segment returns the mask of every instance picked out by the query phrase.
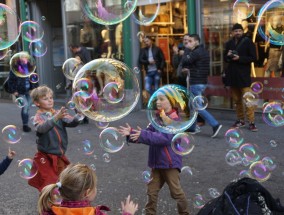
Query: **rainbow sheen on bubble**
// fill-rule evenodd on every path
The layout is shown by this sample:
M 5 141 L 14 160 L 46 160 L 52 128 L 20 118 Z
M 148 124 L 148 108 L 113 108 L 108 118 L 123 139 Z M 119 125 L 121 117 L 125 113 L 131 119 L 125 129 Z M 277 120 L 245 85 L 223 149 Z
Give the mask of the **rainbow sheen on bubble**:
M 209 188 L 208 190 L 209 194 L 212 198 L 216 198 L 220 196 L 221 195 L 219 191 L 215 188 Z
M 72 88 L 73 90 L 73 98 L 75 94 L 78 99 L 73 99 L 76 105 L 76 109 L 80 110 L 84 115 L 96 121 L 103 122 L 108 122 L 115 121 L 124 117 L 133 110 L 139 100 L 140 94 L 140 89 L 138 79 L 131 69 L 125 64 L 117 60 L 104 58 L 96 59 L 84 65 L 78 72 L 74 79 Z M 97 76 L 103 73 L 104 75 L 104 82 L 101 90 L 103 90 L 106 85 L 112 82 L 116 82 L 115 95 L 111 95 L 113 98 L 103 96 L 98 96 L 97 91 L 93 86 Z M 89 108 L 82 109 L 81 103 L 86 104 Z M 81 96 L 82 92 L 86 92 L 91 96 Z M 120 99 L 118 103 L 116 99 Z M 113 102 L 110 102 L 110 98 Z
M 23 97 L 19 97 L 15 99 L 15 104 L 20 108 L 22 108 L 26 106 L 27 104 L 27 102 L 25 98 Z
M 197 111 L 194 109 L 192 104 L 193 96 L 191 93 L 187 93 L 186 88 L 176 85 L 170 84 L 172 85 L 166 85 L 158 89 L 150 98 L 148 102 L 147 109 L 147 116 L 153 127 L 162 132 L 176 134 L 184 131 L 192 125 L 195 120 L 197 116 Z
M 243 142 L 244 141 L 243 134 L 240 129 L 236 128 L 232 128 L 228 130 L 227 130 L 225 134 L 225 139 L 227 143 L 228 143 L 230 147 L 234 148 L 238 148 Z
M 284 45 L 284 36 L 282 33 L 282 29 L 280 32 L 279 29 L 275 28 L 275 24 L 280 23 L 280 26 L 282 22 L 283 12 L 284 2 L 280 0 L 270 0 L 272 1 L 267 1 L 261 8 L 257 16 L 258 17 L 256 25 L 256 27 L 260 36 L 266 41 L 269 41 L 270 44 L 277 45 L 281 46 Z
M 236 0 L 233 5 L 233 11 L 235 15 L 239 18 L 244 19 L 251 17 L 253 14 L 255 9 L 253 5 L 249 3 L 252 1 L 248 0 Z
M 68 101 L 66 105 L 66 108 L 72 110 L 76 109 L 75 108 L 75 103 L 71 100 L 72 101 Z
M 269 142 L 270 146 L 274 148 L 277 147 L 278 144 L 277 143 L 275 140 L 270 140 Z
M 109 82 L 111 83 L 107 83 L 103 89 L 103 96 L 107 102 L 112 103 L 118 103 L 122 101 L 124 97 L 124 95 L 122 91 L 120 90 L 119 83 L 113 82 Z
M 239 175 L 241 178 L 246 177 L 251 177 L 250 172 L 249 170 L 244 170 L 240 171 Z
M 18 27 L 18 23 L 20 23 L 20 21 L 18 17 L 16 12 L 6 5 L 4 4 L 0 4 L 0 50 L 4 50 L 12 46 L 18 39 L 20 35 L 20 28 Z
M 193 203 L 194 207 L 199 209 L 203 208 L 205 204 L 205 200 L 203 198 L 201 194 L 195 194 L 194 198 L 193 199 Z
M 85 155 L 89 155 L 93 154 L 95 147 L 93 143 L 89 140 L 85 139 L 87 140 L 83 140 L 82 142 L 82 146 L 83 152 Z
M 30 74 L 29 78 L 31 83 L 38 83 L 39 79 L 39 75 L 37 73 L 34 73 Z
M 150 171 L 143 171 L 142 174 L 142 178 L 144 183 L 149 183 L 152 179 Z
M 195 96 L 193 99 L 192 103 L 193 107 L 194 108 L 198 111 L 199 110 L 203 110 L 207 108 L 208 104 L 208 100 L 205 96 L 199 95 L 200 96 Z
M 260 158 L 261 157 L 257 154 L 256 149 L 254 145 L 250 143 L 246 143 L 242 145 L 241 145 L 239 149 L 240 154 L 242 154 L 242 157 L 246 159 L 247 161 L 252 162 L 258 161 Z
M 154 5 L 152 0 L 148 0 L 148 4 L 147 1 L 144 3 L 147 3 L 143 5 L 146 5 L 151 4 L 152 8 L 151 7 L 152 13 L 146 13 L 147 9 L 146 6 L 141 6 L 137 7 L 135 11 L 131 15 L 134 22 L 140 25 L 150 25 L 157 17 L 160 11 L 160 0 L 155 1 L 155 3 Z M 139 5 L 139 2 L 138 3 Z
M 90 110 L 93 104 L 92 98 L 92 94 L 87 93 L 89 92 L 82 91 L 78 91 L 74 93 L 72 97 L 72 101 L 75 103 L 76 109 L 80 110 L 81 111 L 86 111 Z
M 52 190 L 51 195 L 51 201 L 53 204 L 60 205 L 61 201 L 62 203 L 62 198 L 60 193 L 59 188 L 56 188 Z
M 96 127 L 100 129 L 104 129 L 108 127 L 109 125 L 109 123 L 107 122 L 95 122 Z
M 103 157 L 103 160 L 105 163 L 109 163 L 111 160 L 111 158 L 109 154 L 108 153 L 104 153 L 102 157 Z
M 139 74 L 140 72 L 140 71 L 139 67 L 134 67 L 133 70 L 135 74 Z
M 24 78 L 25 77 L 29 77 L 35 71 L 36 67 L 36 63 L 33 57 L 28 54 L 30 53 L 22 51 L 24 52 L 19 52 L 13 55 L 11 59 L 10 60 L 10 67 L 12 72 L 18 77 Z
M 265 123 L 270 126 L 275 127 L 279 127 L 284 125 L 284 115 L 283 104 L 280 102 L 270 102 L 263 108 L 262 117 Z
M 18 169 L 20 177 L 26 179 L 30 179 L 34 177 L 37 173 L 38 172 L 38 168 L 36 164 L 32 159 L 27 158 L 22 160 L 18 163 Z
M 249 169 L 250 175 L 252 178 L 260 182 L 262 182 L 266 181 L 270 178 L 271 174 L 271 173 L 266 167 L 263 163 L 262 161 L 258 161 L 251 164 Z
M 192 176 L 193 174 L 192 169 L 188 166 L 183 166 L 181 169 L 181 174 L 187 176 Z
M 108 127 L 101 132 L 99 136 L 100 144 L 100 145 L 106 152 L 111 153 L 115 153 L 121 150 L 123 147 L 125 143 L 125 138 L 120 135 L 117 128 L 113 127 Z
M 97 23 L 103 25 L 112 25 L 117 24 L 123 21 L 131 15 L 135 9 L 138 1 L 136 0 L 130 0 L 122 2 L 121 1 L 117 1 L 97 0 L 93 1 L 81 0 L 81 8 L 83 12 L 88 18 Z
M 258 104 L 258 97 L 257 95 L 252 93 L 253 92 L 246 92 L 246 94 L 245 92 L 243 96 L 244 104 L 248 107 L 257 106 Z
M 179 133 L 175 135 L 172 139 L 171 146 L 174 152 L 179 155 L 184 156 L 190 154 L 193 150 L 195 146 L 195 141 L 192 135 L 191 135 L 187 133 L 183 132 L 184 133 Z
M 237 150 L 232 150 L 228 151 L 225 157 L 225 160 L 227 164 L 231 166 L 235 166 L 241 164 L 242 162 L 242 158 L 240 154 Z
M 2 130 L 2 137 L 5 142 L 12 144 L 18 143 L 21 139 L 21 135 L 18 129 L 15 125 L 9 125 L 5 126 Z
M 36 57 L 40 57 L 44 56 L 47 52 L 48 49 L 46 43 L 44 41 L 40 40 L 39 41 L 35 41 L 30 43 L 29 48 L 31 55 L 35 56 Z
M 263 84 L 260 82 L 253 82 L 250 87 L 252 92 L 252 93 L 257 94 L 259 94 L 263 92 Z
M 62 70 L 65 77 L 70 80 L 74 80 L 75 77 L 78 72 L 83 66 L 83 64 L 79 59 L 75 58 L 70 58 L 68 59 L 63 63 Z
M 34 42 L 38 41 L 42 39 L 44 35 L 44 31 L 42 27 L 36 22 L 32 21 L 24 21 L 20 26 L 22 34 L 22 38 L 28 42 Z
M 273 171 L 276 167 L 276 165 L 273 161 L 271 157 L 265 156 L 267 157 L 262 158 L 262 160 L 261 160 L 264 165 L 269 171 Z

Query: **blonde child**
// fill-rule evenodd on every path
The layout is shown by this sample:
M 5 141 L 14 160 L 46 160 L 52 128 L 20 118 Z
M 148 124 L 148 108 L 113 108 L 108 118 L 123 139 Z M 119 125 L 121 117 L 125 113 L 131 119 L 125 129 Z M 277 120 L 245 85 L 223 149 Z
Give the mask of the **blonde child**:
M 44 187 L 40 195 L 38 203 L 38 210 L 39 214 L 44 215 L 57 215 L 70 214 L 83 215 L 87 214 L 90 215 L 94 214 L 99 215 L 105 215 L 101 210 L 110 211 L 108 207 L 104 206 L 100 206 L 92 207 L 89 203 L 94 200 L 97 192 L 97 180 L 95 172 L 90 168 L 86 165 L 82 164 L 78 164 L 74 165 L 70 164 L 59 176 L 59 181 L 55 184 L 51 184 Z M 125 203 L 123 202 L 121 203 L 122 207 L 122 215 L 134 215 L 138 208 L 138 205 L 130 201 L 130 196 L 128 196 Z M 57 187 L 59 191 L 62 199 L 61 204 L 54 204 L 55 200 L 52 194 Z
M 119 131 L 122 135 L 127 137 L 128 141 L 135 143 L 142 143 L 149 146 L 148 165 L 152 170 L 151 175 L 152 180 L 147 185 L 147 190 L 148 200 L 145 207 L 146 215 L 160 214 L 157 211 L 158 193 L 166 182 L 169 186 L 171 197 L 176 200 L 178 212 L 179 214 L 188 215 L 189 211 L 186 197 L 181 187 L 179 176 L 179 172 L 181 171 L 182 163 L 182 157 L 174 152 L 171 146 L 171 142 L 174 135 L 163 133 L 154 128 L 151 124 L 145 129 L 138 127 L 135 129 L 131 128 L 129 124 L 126 124 L 126 127 L 120 125 Z M 177 113 L 173 99 L 169 99 L 171 94 L 165 92 L 160 94 L 160 91 L 157 95 L 157 99 L 156 103 L 158 120 L 162 125 L 169 125 L 174 121 L 178 121 L 179 117 Z
M 38 151 L 34 157 L 34 163 L 33 168 L 37 168 L 37 172 L 36 176 L 32 178 L 28 181 L 29 185 L 30 185 L 36 188 L 40 191 L 44 187 L 49 184 L 54 183 L 58 180 L 59 175 L 66 166 L 70 163 L 65 154 L 68 145 L 68 141 L 66 127 L 74 127 L 78 125 L 80 121 L 78 121 L 82 118 L 80 114 L 77 114 L 73 117 L 68 114 L 66 109 L 63 106 L 59 111 L 54 109 L 53 91 L 48 87 L 43 85 L 39 87 L 32 90 L 31 95 L 33 101 L 35 105 L 39 108 L 36 113 L 34 120 L 35 127 L 37 138 L 36 142 Z

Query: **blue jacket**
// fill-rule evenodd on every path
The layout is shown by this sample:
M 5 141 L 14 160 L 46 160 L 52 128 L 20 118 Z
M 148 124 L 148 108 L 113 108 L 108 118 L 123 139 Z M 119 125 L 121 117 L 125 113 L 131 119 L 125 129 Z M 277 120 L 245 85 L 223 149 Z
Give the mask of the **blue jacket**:
M 0 175 L 2 175 L 6 170 L 9 166 L 12 161 L 12 159 L 9 159 L 7 156 L 0 164 Z
M 29 77 L 17 77 L 11 70 L 9 74 L 8 85 L 10 90 L 12 94 L 16 92 L 20 93 L 18 94 L 24 94 L 22 95 L 29 93 L 29 91 L 37 87 L 38 87 L 38 83 L 31 83 L 30 81 L 30 88 L 28 89 L 26 89 L 26 79 L 30 80 L 29 79 Z
M 142 130 L 137 142 L 149 145 L 148 164 L 149 167 L 155 169 L 165 169 L 176 168 L 180 171 L 182 167 L 182 156 L 179 155 L 174 152 L 171 147 L 171 143 L 172 139 L 174 136 L 174 134 L 171 134 L 163 133 L 157 130 L 150 124 L 147 128 Z

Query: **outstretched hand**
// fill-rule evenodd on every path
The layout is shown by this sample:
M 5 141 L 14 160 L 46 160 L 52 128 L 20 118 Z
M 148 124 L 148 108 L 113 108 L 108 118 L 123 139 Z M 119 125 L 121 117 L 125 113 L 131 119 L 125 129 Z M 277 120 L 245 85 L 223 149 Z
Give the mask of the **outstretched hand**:
M 129 124 L 127 123 L 126 122 L 126 127 L 122 126 L 119 126 L 118 132 L 123 136 L 129 136 L 131 132 L 131 128 Z
M 61 107 L 61 108 L 54 116 L 54 120 L 56 121 L 63 118 L 68 116 L 68 113 L 66 108 L 65 107 Z
M 121 202 L 122 210 L 123 213 L 128 213 L 132 215 L 136 214 L 135 213 L 138 209 L 138 204 L 134 203 L 131 199 L 130 201 L 130 195 L 127 196 L 129 197 L 127 197 L 125 202 Z
M 16 152 L 10 149 L 10 148 L 9 146 L 7 157 L 8 155 L 8 158 L 12 160 L 16 154 Z
M 142 129 L 138 126 L 137 125 L 137 129 L 132 129 L 132 133 L 130 135 L 130 139 L 133 141 L 137 141 L 140 135 L 141 135 L 141 131 Z

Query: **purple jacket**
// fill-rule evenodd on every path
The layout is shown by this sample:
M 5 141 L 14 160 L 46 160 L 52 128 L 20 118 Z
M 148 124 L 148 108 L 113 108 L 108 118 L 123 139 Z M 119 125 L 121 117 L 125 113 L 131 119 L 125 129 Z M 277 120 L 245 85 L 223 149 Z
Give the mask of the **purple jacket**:
M 142 130 L 139 138 L 137 142 L 149 145 L 148 165 L 150 168 L 157 169 L 163 169 L 176 168 L 180 171 L 182 167 L 182 156 L 179 155 L 174 152 L 171 147 L 171 143 L 172 139 L 174 136 L 174 134 L 171 134 L 163 133 L 157 130 L 150 124 L 149 124 L 147 128 Z

